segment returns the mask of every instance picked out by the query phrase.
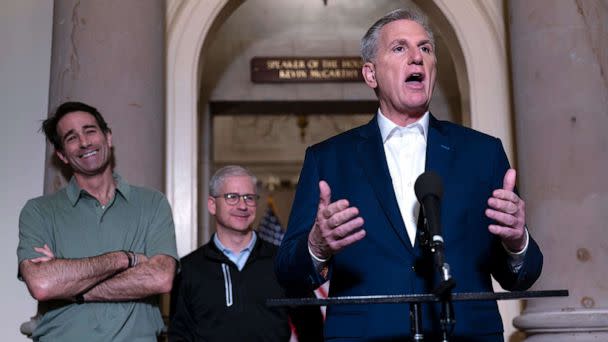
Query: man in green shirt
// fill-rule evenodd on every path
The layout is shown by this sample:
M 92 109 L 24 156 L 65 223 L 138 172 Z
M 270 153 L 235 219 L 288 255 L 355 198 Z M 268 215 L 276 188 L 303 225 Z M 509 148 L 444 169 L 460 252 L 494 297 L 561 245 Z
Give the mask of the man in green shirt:
M 155 341 L 163 326 L 155 295 L 170 292 L 176 267 L 177 256 L 173 221 L 169 204 L 160 192 L 130 185 L 112 170 L 112 133 L 105 120 L 95 108 L 79 102 L 68 102 L 61 105 L 53 116 L 44 121 L 42 128 L 48 140 L 54 145 L 57 157 L 72 169 L 73 176 L 67 186 L 54 194 L 35 198 L 27 202 L 21 213 L 19 224 L 19 244 L 18 249 L 19 275 L 34 298 L 47 304 L 50 309 L 43 316 L 33 334 L 34 341 Z

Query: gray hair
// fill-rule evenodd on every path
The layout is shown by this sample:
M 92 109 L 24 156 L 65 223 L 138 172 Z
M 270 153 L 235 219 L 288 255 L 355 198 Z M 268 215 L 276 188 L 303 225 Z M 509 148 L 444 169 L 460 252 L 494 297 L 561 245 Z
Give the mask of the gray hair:
M 433 47 L 435 46 L 434 37 L 426 16 L 417 10 L 410 8 L 406 9 L 397 9 L 390 12 L 385 15 L 377 21 L 371 26 L 363 37 L 360 45 L 361 55 L 364 62 L 370 62 L 375 58 L 377 50 L 377 45 L 378 37 L 382 28 L 386 25 L 394 21 L 401 20 L 411 20 L 421 25 L 426 32 Z
M 209 185 L 209 196 L 218 196 L 221 194 L 219 192 L 227 177 L 231 177 L 240 176 L 246 176 L 250 177 L 254 187 L 257 189 L 257 178 L 251 171 L 244 167 L 236 165 L 229 165 L 221 168 L 216 171 L 211 178 Z

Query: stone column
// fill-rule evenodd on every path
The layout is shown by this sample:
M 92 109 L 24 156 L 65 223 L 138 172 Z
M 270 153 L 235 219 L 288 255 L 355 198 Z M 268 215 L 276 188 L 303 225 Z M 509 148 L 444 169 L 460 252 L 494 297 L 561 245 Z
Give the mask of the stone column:
M 62 0 L 54 3 L 53 33 L 49 110 L 54 111 L 58 105 L 65 101 L 80 101 L 96 107 L 105 118 L 112 130 L 117 171 L 130 183 L 152 187 L 160 190 L 164 189 L 165 121 L 164 112 L 164 34 L 165 2 L 161 0 L 114 0 L 94 1 Z M 45 193 L 54 192 L 65 183 L 65 178 L 57 168 L 58 162 L 53 160 L 53 148 L 47 150 L 47 165 L 45 179 Z
M 608 257 L 608 0 L 582 0 L 564 1 L 542 0 L 510 0 L 508 4 L 510 24 L 513 87 L 520 188 L 527 203 L 527 221 L 531 234 L 538 240 L 545 257 L 543 272 L 533 289 L 569 289 L 570 297 L 529 300 L 523 314 L 515 319 L 515 325 L 527 333 L 529 342 L 550 341 L 608 341 L 608 278 L 606 274 Z

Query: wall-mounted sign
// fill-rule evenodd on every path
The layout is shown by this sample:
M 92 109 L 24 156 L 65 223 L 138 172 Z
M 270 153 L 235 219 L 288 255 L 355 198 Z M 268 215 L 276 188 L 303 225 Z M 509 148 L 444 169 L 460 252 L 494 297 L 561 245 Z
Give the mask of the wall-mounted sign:
M 295 83 L 318 82 L 359 82 L 363 81 L 361 70 L 363 63 L 360 57 L 357 56 L 353 57 L 254 57 L 251 61 L 251 80 L 255 83 Z

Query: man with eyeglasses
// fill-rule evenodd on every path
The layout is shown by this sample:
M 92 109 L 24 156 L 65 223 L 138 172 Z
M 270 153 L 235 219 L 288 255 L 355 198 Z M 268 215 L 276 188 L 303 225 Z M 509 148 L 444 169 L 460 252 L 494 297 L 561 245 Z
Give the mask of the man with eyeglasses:
M 215 233 L 211 241 L 182 259 L 181 268 L 172 293 L 172 318 L 169 330 L 169 341 L 289 341 L 291 335 L 287 308 L 270 308 L 265 305 L 267 298 L 285 298 L 285 291 L 279 284 L 272 268 L 277 247 L 259 238 L 251 227 L 255 217 L 259 196 L 256 190 L 257 178 L 248 170 L 239 166 L 227 166 L 218 170 L 211 178 L 207 206 L 209 211 L 215 218 Z M 322 341 L 322 321 L 320 313 L 317 309 L 317 318 L 301 311 L 296 314 L 289 313 L 298 330 L 300 341 Z

